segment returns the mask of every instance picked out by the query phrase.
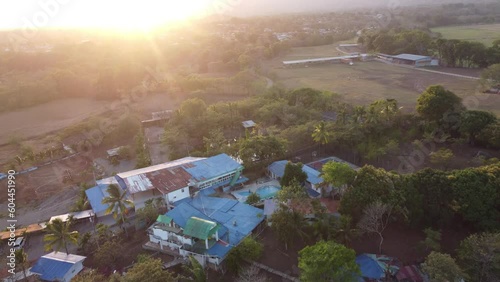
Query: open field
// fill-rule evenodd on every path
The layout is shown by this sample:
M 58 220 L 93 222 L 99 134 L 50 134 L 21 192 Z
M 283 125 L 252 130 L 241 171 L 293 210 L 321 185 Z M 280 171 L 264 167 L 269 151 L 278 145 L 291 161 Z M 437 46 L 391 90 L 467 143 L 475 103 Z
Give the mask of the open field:
M 319 47 L 315 47 L 310 50 L 303 48 L 295 48 L 291 54 L 268 63 L 267 67 L 278 76 L 276 83 L 281 84 L 288 88 L 308 87 L 335 92 L 342 95 L 346 101 L 356 104 L 368 104 L 378 99 L 395 98 L 407 111 L 413 111 L 419 94 L 431 85 L 440 84 L 465 99 L 469 108 L 491 111 L 500 115 L 500 95 L 483 94 L 478 92 L 478 80 L 468 79 L 433 73 L 377 62 L 357 62 L 352 66 L 341 64 L 329 64 L 305 66 L 300 66 L 292 68 L 284 68 L 281 63 L 282 60 L 291 60 L 307 54 L 311 55 L 317 52 Z M 476 76 L 478 72 L 472 72 L 467 75 Z M 446 69 L 439 69 L 439 71 L 446 71 Z M 324 56 L 332 55 L 324 53 Z M 468 97 L 476 95 L 476 97 Z
M 444 38 L 449 39 L 456 39 L 472 41 L 477 41 L 481 42 L 487 46 L 491 46 L 493 41 L 500 38 L 500 24 L 491 24 L 489 25 L 477 25 L 455 26 L 450 26 L 434 28 L 430 29 L 434 32 L 441 33 Z

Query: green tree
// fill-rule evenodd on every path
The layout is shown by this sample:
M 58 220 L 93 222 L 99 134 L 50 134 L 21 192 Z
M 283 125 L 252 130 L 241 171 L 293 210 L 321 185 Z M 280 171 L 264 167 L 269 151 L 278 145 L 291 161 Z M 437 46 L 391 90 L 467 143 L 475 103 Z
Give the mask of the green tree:
M 432 281 L 441 281 L 458 282 L 463 281 L 462 279 L 466 277 L 464 273 L 456 263 L 454 259 L 449 255 L 436 252 L 432 251 L 427 257 L 423 266 L 423 270 L 428 274 Z
M 363 209 L 371 203 L 378 200 L 384 203 L 392 203 L 396 208 L 400 204 L 399 193 L 395 188 L 398 176 L 387 172 L 384 169 L 376 168 L 372 166 L 363 166 L 357 173 L 356 177 L 351 186 L 348 187 L 341 200 L 340 207 L 340 213 L 344 215 L 349 215 L 355 220 L 359 220 L 363 212 Z
M 332 135 L 329 131 L 324 121 L 321 121 L 314 129 L 313 133 L 312 134 L 313 140 L 318 143 L 322 146 L 328 144 L 330 141 Z
M 146 143 L 145 138 L 142 132 L 140 132 L 135 136 L 136 150 L 136 157 L 137 161 L 135 169 L 147 167 L 151 165 L 151 161 L 148 150 L 146 148 Z
M 424 247 L 428 250 L 435 251 L 437 252 L 441 250 L 441 233 L 440 231 L 434 230 L 431 228 L 425 228 L 424 231 L 426 238 L 421 242 Z
M 489 88 L 491 87 L 500 85 L 500 64 L 494 64 L 490 66 L 485 70 L 483 72 L 481 75 L 481 82 L 485 87 Z
M 231 250 L 228 254 L 226 261 L 228 269 L 235 273 L 238 273 L 244 260 L 252 260 L 250 261 L 258 260 L 262 256 L 263 250 L 263 245 L 254 238 L 250 236 L 244 239 L 240 244 Z
M 147 258 L 140 262 L 136 263 L 133 267 L 129 269 L 124 277 L 123 281 L 126 282 L 146 281 L 151 282 L 173 282 L 178 280 L 170 271 L 163 270 L 163 264 L 161 259 Z
M 288 203 L 289 200 L 294 201 L 302 201 L 309 198 L 308 197 L 308 196 L 305 188 L 296 181 L 292 181 L 289 186 L 284 186 L 278 191 L 277 195 L 277 199 L 282 203 Z
M 322 167 L 322 177 L 326 183 L 332 184 L 334 187 L 339 188 L 352 184 L 356 176 L 356 171 L 347 164 L 338 162 L 331 161 L 327 163 Z
M 83 271 L 81 272 L 72 279 L 71 282 L 104 282 L 109 281 L 109 280 L 105 278 L 105 276 L 97 272 L 97 270 L 91 270 L 87 271 Z
M 298 264 L 301 271 L 301 281 L 357 281 L 356 274 L 361 274 L 359 267 L 355 261 L 355 250 L 349 249 L 342 245 L 331 241 L 320 241 L 314 245 L 306 247 L 299 252 L 299 262 Z
M 500 277 L 500 233 L 489 233 L 475 234 L 471 235 L 462 241 L 458 250 L 459 263 L 471 279 L 471 281 L 483 282 L 498 281 L 498 277 Z
M 251 193 L 247 198 L 246 202 L 247 204 L 252 205 L 257 204 L 261 200 L 260 196 L 256 193 Z
M 63 248 L 69 254 L 68 248 L 68 244 L 78 244 L 78 231 L 70 231 L 73 221 L 71 218 L 64 222 L 58 218 L 47 224 L 46 231 L 48 234 L 44 235 L 43 241 L 46 242 L 45 247 L 46 251 L 54 250 L 57 252 Z
M 437 122 L 444 118 L 445 114 L 453 112 L 460 111 L 463 109 L 461 98 L 456 95 L 452 92 L 439 85 L 433 85 L 435 86 L 430 86 L 418 97 L 416 109 L 419 114 L 427 120 Z
M 467 134 L 468 139 L 470 144 L 474 145 L 477 135 L 485 128 L 490 124 L 494 124 L 497 120 L 495 115 L 491 113 L 483 111 L 467 110 L 469 111 L 465 111 L 461 114 L 460 125 L 460 131 L 465 134 Z
M 285 141 L 275 136 L 270 136 L 254 135 L 248 138 L 241 139 L 239 146 L 239 156 L 243 161 L 246 166 L 251 166 L 254 162 L 259 161 L 266 163 L 274 159 L 280 158 L 285 155 L 285 151 L 286 145 Z
M 296 182 L 300 184 L 303 184 L 307 179 L 307 175 L 303 170 L 303 164 L 301 163 L 297 163 L 295 164 L 291 162 L 288 162 L 285 167 L 284 174 L 281 180 L 280 181 L 280 185 L 283 186 L 288 186 L 292 184 L 292 182 Z
M 119 264 L 125 250 L 124 249 L 123 243 L 118 240 L 114 238 L 107 241 L 102 244 L 99 249 L 95 252 L 94 257 L 96 263 L 100 266 L 110 266 L 114 267 Z
M 190 281 L 203 282 L 207 281 L 207 277 L 204 269 L 202 265 L 198 262 L 194 256 L 189 256 L 189 266 L 185 266 L 184 268 L 190 275 Z
M 146 201 L 144 207 L 137 210 L 136 215 L 139 220 L 143 220 L 147 226 L 148 226 L 154 222 L 157 218 L 159 214 L 159 208 L 153 199 L 149 199 L 151 200 Z M 163 199 L 161 198 L 156 198 L 161 200 Z
M 272 223 L 271 227 L 273 231 L 281 242 L 285 244 L 285 249 L 288 249 L 288 244 L 292 242 L 297 236 L 304 237 L 305 235 L 302 229 L 304 226 L 304 222 L 303 215 L 296 211 L 288 209 L 284 207 L 280 207 L 278 210 L 273 213 L 270 219 L 271 223 Z
M 206 153 L 209 157 L 210 156 L 216 155 L 224 152 L 224 149 L 227 143 L 227 141 L 223 133 L 220 129 L 216 129 L 211 131 L 210 130 L 208 137 L 203 137 L 203 141 L 206 149 Z
M 446 169 L 449 163 L 453 158 L 454 156 L 453 152 L 449 149 L 445 148 L 442 148 L 438 150 L 438 151 L 430 153 L 430 159 L 431 163 L 441 166 Z
M 28 254 L 25 252 L 23 248 L 16 250 L 15 251 L 15 262 L 16 266 L 20 266 L 23 273 L 24 279 L 24 281 L 27 281 L 26 267 L 29 266 Z
M 459 214 L 468 222 L 472 224 L 480 230 L 499 230 L 500 226 L 500 211 L 498 208 L 500 201 L 500 189 L 498 189 L 500 176 L 500 164 L 493 164 L 493 165 L 454 171 L 451 176 L 453 180 L 451 184 L 452 191 L 451 196 L 453 200 L 452 204 L 454 209 Z
M 114 184 L 110 184 L 106 190 L 109 196 L 102 199 L 102 204 L 109 205 L 105 212 L 107 214 L 113 213 L 113 216 L 118 223 L 122 227 L 125 222 L 125 215 L 127 212 L 127 207 L 134 207 L 133 202 L 127 198 L 126 192 L 121 189 L 118 185 Z

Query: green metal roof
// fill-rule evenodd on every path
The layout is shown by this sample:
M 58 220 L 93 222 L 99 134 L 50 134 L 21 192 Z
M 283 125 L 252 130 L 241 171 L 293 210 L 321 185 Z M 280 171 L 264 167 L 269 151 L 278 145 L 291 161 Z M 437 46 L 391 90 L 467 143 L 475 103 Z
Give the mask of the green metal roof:
M 172 220 L 173 219 L 165 215 L 159 215 L 156 221 L 162 223 L 169 225 Z
M 215 234 L 215 232 L 219 229 L 219 225 L 214 222 L 202 219 L 196 217 L 192 217 L 188 219 L 188 220 L 184 228 L 184 234 L 193 237 L 204 240 L 210 237 Z

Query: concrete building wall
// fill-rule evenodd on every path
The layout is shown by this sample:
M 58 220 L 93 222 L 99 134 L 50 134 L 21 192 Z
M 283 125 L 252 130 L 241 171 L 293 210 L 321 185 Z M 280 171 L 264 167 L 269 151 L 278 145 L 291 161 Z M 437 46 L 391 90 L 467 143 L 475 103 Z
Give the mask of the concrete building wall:
M 77 262 L 79 263 L 75 263 L 66 274 L 63 279 L 63 282 L 70 282 L 72 278 L 76 276 L 83 268 L 83 266 L 82 262 Z
M 165 201 L 168 202 L 173 202 L 181 200 L 190 196 L 189 193 L 189 187 L 186 187 L 169 193 L 166 195 L 165 196 Z

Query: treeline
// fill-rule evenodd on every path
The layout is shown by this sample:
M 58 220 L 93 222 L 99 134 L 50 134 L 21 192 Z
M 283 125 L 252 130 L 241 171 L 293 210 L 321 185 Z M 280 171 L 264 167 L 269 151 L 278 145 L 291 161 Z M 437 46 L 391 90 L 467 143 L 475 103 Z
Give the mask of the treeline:
M 384 161 L 396 158 L 408 150 L 430 151 L 425 154 L 434 154 L 428 159 L 435 167 L 445 169 L 453 165 L 453 153 L 449 151 L 440 151 L 438 147 L 447 147 L 466 143 L 493 148 L 500 148 L 498 136 L 500 125 L 495 115 L 483 111 L 467 110 L 456 95 L 440 86 L 432 86 L 422 93 L 417 104 L 417 114 L 404 114 L 395 99 L 378 100 L 366 106 L 355 106 L 342 102 L 338 95 L 307 88 L 288 91 L 275 87 L 262 94 L 235 102 L 214 104 L 209 106 L 201 99 L 192 99 L 184 102 L 171 120 L 167 122 L 163 143 L 168 146 L 172 159 L 190 155 L 208 156 L 224 152 L 242 160 L 246 167 L 264 166 L 271 161 L 289 155 L 296 151 L 320 144 L 327 150 L 334 148 L 353 153 L 350 158 L 359 163 L 369 161 L 385 165 Z M 241 122 L 249 119 L 254 120 L 258 126 L 250 130 L 244 131 Z M 324 112 L 335 112 L 335 121 L 323 121 Z M 404 170 L 418 169 L 416 164 L 405 164 L 397 169 Z M 424 149 L 430 142 L 436 148 Z M 481 164 L 485 160 L 477 159 L 477 163 Z
M 491 47 L 486 47 L 483 43 L 460 40 L 450 40 L 439 38 L 434 40 L 430 32 L 422 30 L 388 29 L 390 30 L 380 30 L 372 32 L 365 32 L 358 38 L 358 42 L 362 44 L 370 51 L 395 55 L 396 54 L 406 53 L 424 55 L 434 56 L 440 59 L 442 65 L 452 67 L 472 68 L 477 67 L 484 68 L 494 64 L 500 63 L 500 39 L 495 41 Z

